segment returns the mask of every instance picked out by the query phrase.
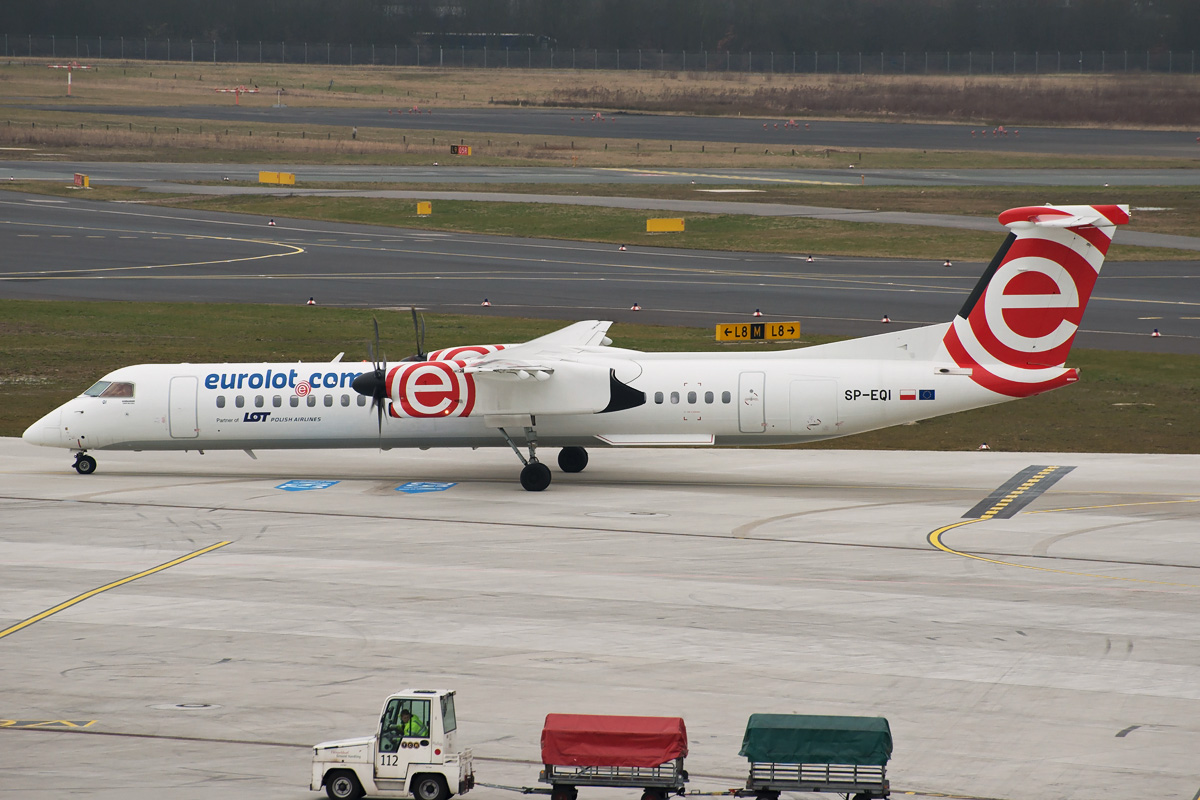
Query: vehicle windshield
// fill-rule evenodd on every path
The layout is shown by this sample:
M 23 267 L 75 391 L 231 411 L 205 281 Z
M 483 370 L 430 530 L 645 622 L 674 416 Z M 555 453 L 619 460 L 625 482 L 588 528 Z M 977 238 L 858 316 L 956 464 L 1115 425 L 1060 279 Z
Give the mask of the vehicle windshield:
M 134 395 L 134 384 L 129 382 L 121 382 L 99 381 L 84 392 L 84 396 L 111 398 L 115 397 L 126 398 L 132 398 Z

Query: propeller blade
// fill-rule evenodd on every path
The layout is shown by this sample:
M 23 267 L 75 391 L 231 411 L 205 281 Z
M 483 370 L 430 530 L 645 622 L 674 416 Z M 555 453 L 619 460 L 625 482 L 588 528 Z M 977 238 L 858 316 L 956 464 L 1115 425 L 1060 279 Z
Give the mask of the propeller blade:
M 425 355 L 423 346 L 424 338 L 424 327 L 423 318 L 418 322 L 418 315 L 415 306 L 410 306 L 414 327 L 414 335 L 416 342 L 418 360 L 425 361 Z

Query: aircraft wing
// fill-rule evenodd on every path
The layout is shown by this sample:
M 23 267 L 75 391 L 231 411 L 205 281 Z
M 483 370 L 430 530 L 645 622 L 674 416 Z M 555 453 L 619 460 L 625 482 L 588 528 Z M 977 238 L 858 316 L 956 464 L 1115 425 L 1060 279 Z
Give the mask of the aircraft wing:
M 612 343 L 605 335 L 612 321 L 587 320 L 574 323 L 566 327 L 524 343 L 508 347 L 501 351 L 487 354 L 467 362 L 460 371 L 486 378 L 490 375 L 514 376 L 520 379 L 534 378 L 544 381 L 553 374 L 558 363 L 579 353 L 584 349 Z

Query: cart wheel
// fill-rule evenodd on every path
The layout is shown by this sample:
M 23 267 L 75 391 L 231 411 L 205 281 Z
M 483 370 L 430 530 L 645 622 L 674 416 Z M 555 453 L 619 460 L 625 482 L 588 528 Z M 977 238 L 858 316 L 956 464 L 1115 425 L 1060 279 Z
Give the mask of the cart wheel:
M 666 794 L 663 790 L 646 788 L 640 800 L 666 800 Z
M 780 796 L 780 792 L 778 791 L 763 790 L 756 793 L 756 800 L 779 800 Z
M 450 793 L 443 776 L 435 774 L 417 776 L 413 782 L 412 793 L 416 800 L 448 800 Z
M 326 780 L 326 790 L 328 797 L 332 800 L 356 800 L 363 796 L 363 790 L 353 771 L 337 771 L 330 774 Z
M 554 785 L 551 794 L 551 800 L 577 800 L 578 794 L 576 787 L 564 785 Z

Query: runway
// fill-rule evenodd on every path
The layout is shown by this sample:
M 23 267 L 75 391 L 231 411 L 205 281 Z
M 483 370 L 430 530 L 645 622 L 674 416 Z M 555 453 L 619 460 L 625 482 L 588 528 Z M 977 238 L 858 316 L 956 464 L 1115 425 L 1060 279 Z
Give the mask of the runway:
M 428 113 L 394 113 L 396 108 L 316 108 L 244 106 L 82 106 L 56 104 L 27 106 L 46 111 L 213 122 L 225 125 L 272 123 L 303 126 L 362 127 L 522 136 L 534 140 L 540 136 L 585 137 L 631 141 L 712 142 L 769 146 L 834 148 L 843 151 L 876 148 L 958 150 L 972 152 L 1043 153 L 1182 158 L 1196 158 L 1196 132 L 1135 130 L 1107 128 L 1046 128 L 1017 126 L 1006 135 L 992 134 L 993 126 L 985 126 L 796 119 L 798 127 L 784 126 L 789 118 L 709 117 L 600 111 L 605 121 L 592 120 L 598 109 L 489 108 L 485 109 L 441 108 L 425 109 Z
M 586 184 L 736 186 L 751 188 L 816 185 L 851 186 L 1034 186 L 1116 187 L 1121 186 L 1200 186 L 1200 169 L 875 169 L 863 166 L 835 169 L 591 168 L 587 167 L 478 167 L 462 161 L 417 166 L 293 164 L 279 161 L 254 164 L 157 163 L 147 162 L 90 162 L 55 160 L 39 156 L 38 160 L 0 160 L 0 175 L 17 180 L 64 180 L 76 173 L 88 174 L 94 184 L 118 184 L 148 188 L 168 186 L 179 192 L 181 182 L 258 182 L 259 171 L 280 171 L 294 173 L 300 183 L 296 190 L 319 188 L 321 183 L 395 183 L 428 186 L 432 184 Z M 188 184 L 189 192 L 206 188 Z
M 0 297 L 24 299 L 301 303 L 314 296 L 321 305 L 368 307 L 416 305 L 432 312 L 474 313 L 576 320 L 584 316 L 654 324 L 707 326 L 744 319 L 760 308 L 766 320 L 800 320 L 806 332 L 858 336 L 882 332 L 880 320 L 887 314 L 893 326 L 906 327 L 950 321 L 976 282 L 985 265 L 959 263 L 947 269 L 937 257 L 926 261 L 806 257 L 792 255 L 635 248 L 622 252 L 609 245 L 434 232 L 279 219 L 272 227 L 261 217 L 59 199 L 0 193 L 0 243 L 7 255 L 0 264 Z M 1192 265 L 1185 262 L 1109 262 L 1102 273 L 1076 343 L 1082 347 L 1191 353 L 1198 351 L 1200 324 Z M 1148 336 L 1155 327 L 1163 330 L 1161 339 Z M 996 224 L 997 248 L 1004 235 Z
M 507 450 L 295 453 L 105 454 L 95 476 L 77 476 L 67 453 L 0 438 L 0 648 L 6 687 L 1 756 L 7 791 L 107 798 L 305 798 L 312 742 L 369 733 L 385 694 L 408 685 L 456 688 L 460 734 L 473 746 L 480 781 L 535 786 L 540 723 L 547 712 L 681 715 L 690 731 L 690 789 L 716 792 L 744 781 L 745 761 L 737 756 L 745 720 L 753 712 L 884 715 L 893 730 L 892 794 L 1033 800 L 1193 796 L 1199 786 L 1194 757 L 1200 746 L 1200 624 L 1194 611 L 1200 580 L 1196 525 L 1200 463 L 1196 456 L 713 450 L 593 450 L 589 468 L 532 497 L 517 485 L 517 461 Z M 1063 477 L 1009 518 L 978 510 L 1029 468 L 1059 467 Z M 479 787 L 469 797 L 501 800 L 510 794 Z M 628 793 L 585 790 L 585 797 L 633 797 Z

